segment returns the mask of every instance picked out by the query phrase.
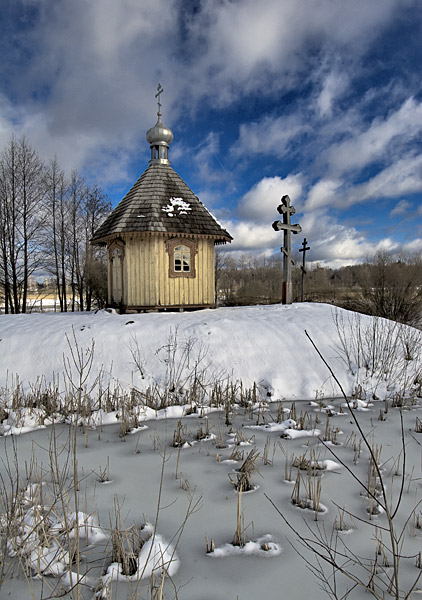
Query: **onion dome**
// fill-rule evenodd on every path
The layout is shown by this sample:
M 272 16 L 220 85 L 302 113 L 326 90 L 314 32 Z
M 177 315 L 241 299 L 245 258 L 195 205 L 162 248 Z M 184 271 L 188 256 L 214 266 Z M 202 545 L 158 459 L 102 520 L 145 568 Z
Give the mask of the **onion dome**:
M 151 144 L 164 144 L 168 146 L 173 140 L 173 134 L 171 130 L 165 126 L 161 119 L 161 113 L 157 112 L 158 118 L 156 124 L 151 128 L 147 131 L 146 136 L 147 141 Z
M 168 157 L 168 152 L 169 146 L 173 139 L 173 134 L 171 130 L 165 126 L 161 119 L 162 114 L 161 111 L 160 94 L 162 93 L 163 89 L 159 83 L 157 90 L 158 104 L 157 121 L 155 125 L 147 131 L 146 138 L 150 145 L 151 151 L 151 159 L 148 164 L 170 164 Z

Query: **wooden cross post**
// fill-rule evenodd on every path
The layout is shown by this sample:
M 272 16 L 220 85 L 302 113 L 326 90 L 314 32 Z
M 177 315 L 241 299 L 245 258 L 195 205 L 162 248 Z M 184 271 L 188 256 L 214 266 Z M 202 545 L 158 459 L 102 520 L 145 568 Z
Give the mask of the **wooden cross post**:
M 301 268 L 302 272 L 301 291 L 301 301 L 304 302 L 304 277 L 306 274 L 305 263 L 305 259 L 306 251 L 311 249 L 308 245 L 307 247 L 307 241 L 305 237 L 300 250 L 299 248 L 299 252 L 303 252 L 303 259 Z
M 290 199 L 288 195 L 284 195 L 281 200 L 281 204 L 277 208 L 278 213 L 283 215 L 283 222 L 279 221 L 275 221 L 272 225 L 273 229 L 277 231 L 283 230 L 284 234 L 284 244 L 281 250 L 283 253 L 283 274 L 282 297 L 282 304 L 291 304 L 293 300 L 293 294 L 291 274 L 291 267 L 293 262 L 291 255 L 291 231 L 295 234 L 299 233 L 302 231 L 300 224 L 292 225 L 289 218 L 296 212 L 293 206 L 290 205 Z

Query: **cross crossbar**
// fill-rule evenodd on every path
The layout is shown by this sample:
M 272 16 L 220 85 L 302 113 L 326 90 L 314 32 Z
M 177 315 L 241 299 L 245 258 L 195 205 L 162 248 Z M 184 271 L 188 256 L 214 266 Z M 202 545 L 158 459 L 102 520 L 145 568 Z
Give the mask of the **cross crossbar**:
M 299 224 L 292 225 L 287 223 L 282 223 L 282 222 L 278 220 L 273 223 L 272 226 L 275 231 L 282 231 L 280 230 L 290 231 L 295 234 L 299 233 L 303 230 Z

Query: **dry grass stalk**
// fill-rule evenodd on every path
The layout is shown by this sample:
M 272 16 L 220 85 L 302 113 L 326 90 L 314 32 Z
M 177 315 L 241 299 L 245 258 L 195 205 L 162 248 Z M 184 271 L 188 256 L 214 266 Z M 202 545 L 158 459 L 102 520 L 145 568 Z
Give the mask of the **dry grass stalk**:
M 300 470 L 298 470 L 296 479 L 291 498 L 294 505 L 302 509 L 310 509 L 314 511 L 314 520 L 318 521 L 318 515 L 322 510 L 320 503 L 322 488 L 321 478 L 307 475 L 305 479 L 302 476 Z M 301 486 L 304 486 L 305 495 L 301 495 Z
M 246 542 L 245 528 L 244 521 L 244 513 L 241 502 L 242 496 L 242 487 L 240 486 L 237 491 L 236 521 L 236 529 L 233 540 L 233 545 L 236 546 L 243 547 Z
M 206 439 L 210 437 L 210 432 L 209 421 L 207 418 L 205 421 L 206 425 L 204 430 L 203 431 L 202 424 L 199 426 L 197 431 L 196 438 L 198 440 L 202 440 Z
M 271 436 L 267 436 L 263 451 L 262 460 L 263 464 L 273 466 L 273 462 L 276 448 L 276 444 L 274 442 L 273 446 L 272 451 L 272 456 L 270 459 L 269 457 L 271 441 Z
M 284 477 L 285 481 L 292 481 L 293 460 L 289 460 L 289 458 L 287 454 L 286 453 L 285 460 L 285 473 Z
M 278 401 L 277 408 L 277 412 L 276 421 L 277 423 L 281 423 L 284 419 L 284 409 L 282 401 Z
M 99 468 L 99 472 L 97 476 L 97 481 L 101 483 L 106 483 L 110 481 L 110 480 L 109 457 L 108 455 L 107 459 L 107 463 L 105 467 L 104 468 L 100 467 Z
M 176 425 L 176 428 L 173 435 L 173 444 L 172 442 L 173 447 L 178 448 L 183 446 L 186 442 L 186 427 L 184 426 L 183 425 L 181 420 L 179 420 Z
M 217 449 L 223 449 L 227 447 L 227 445 L 225 441 L 224 440 L 223 435 L 220 429 L 218 427 L 218 430 L 216 438 L 215 445 Z
M 212 538 L 209 540 L 208 536 L 205 537 L 206 543 L 206 553 L 208 554 L 214 552 L 215 548 L 215 543 L 213 538 Z
M 253 472 L 257 472 L 262 477 L 257 468 L 256 463 L 259 456 L 259 451 L 252 449 L 247 456 L 244 462 L 238 470 L 237 468 L 236 478 L 235 482 L 229 473 L 229 480 L 237 491 L 241 490 L 243 492 L 251 491 L 255 488 L 252 483 L 251 479 Z
M 327 442 L 327 441 L 330 442 L 335 445 L 338 445 L 338 437 L 339 431 L 338 427 L 332 428 L 330 426 L 330 419 L 328 418 L 327 417 L 325 431 L 323 436 L 323 440 Z
M 346 513 L 345 508 L 341 509 L 338 506 L 338 514 L 335 519 L 334 524 L 334 529 L 337 531 L 346 531 L 350 529 L 350 528 L 346 522 Z
M 237 462 L 245 460 L 244 459 L 244 451 L 240 449 L 241 448 L 235 446 L 233 449 L 229 458 L 229 460 Z
M 324 470 L 324 466 L 322 465 L 320 460 L 314 448 L 311 450 L 310 457 L 307 457 L 307 450 L 301 455 L 297 457 L 293 455 L 292 460 L 292 466 L 301 470 L 305 470 L 309 476 L 316 476 L 320 474 L 320 472 Z

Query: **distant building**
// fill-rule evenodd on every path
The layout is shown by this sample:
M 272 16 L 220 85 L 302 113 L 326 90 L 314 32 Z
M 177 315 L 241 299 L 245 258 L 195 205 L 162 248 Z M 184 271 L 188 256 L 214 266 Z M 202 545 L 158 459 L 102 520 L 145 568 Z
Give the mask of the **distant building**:
M 215 306 L 215 280 L 214 271 L 215 245 L 230 242 L 232 237 L 215 219 L 171 166 L 168 157 L 169 146 L 173 139 L 173 132 L 162 123 L 159 103 L 156 124 L 145 134 L 152 150 L 148 168 L 95 233 L 90 242 L 107 246 L 108 254 L 108 305 L 124 312 L 175 309 L 194 309 Z
M 38 287 L 37 279 L 32 275 L 28 277 L 28 291 L 31 292 L 37 291 Z

